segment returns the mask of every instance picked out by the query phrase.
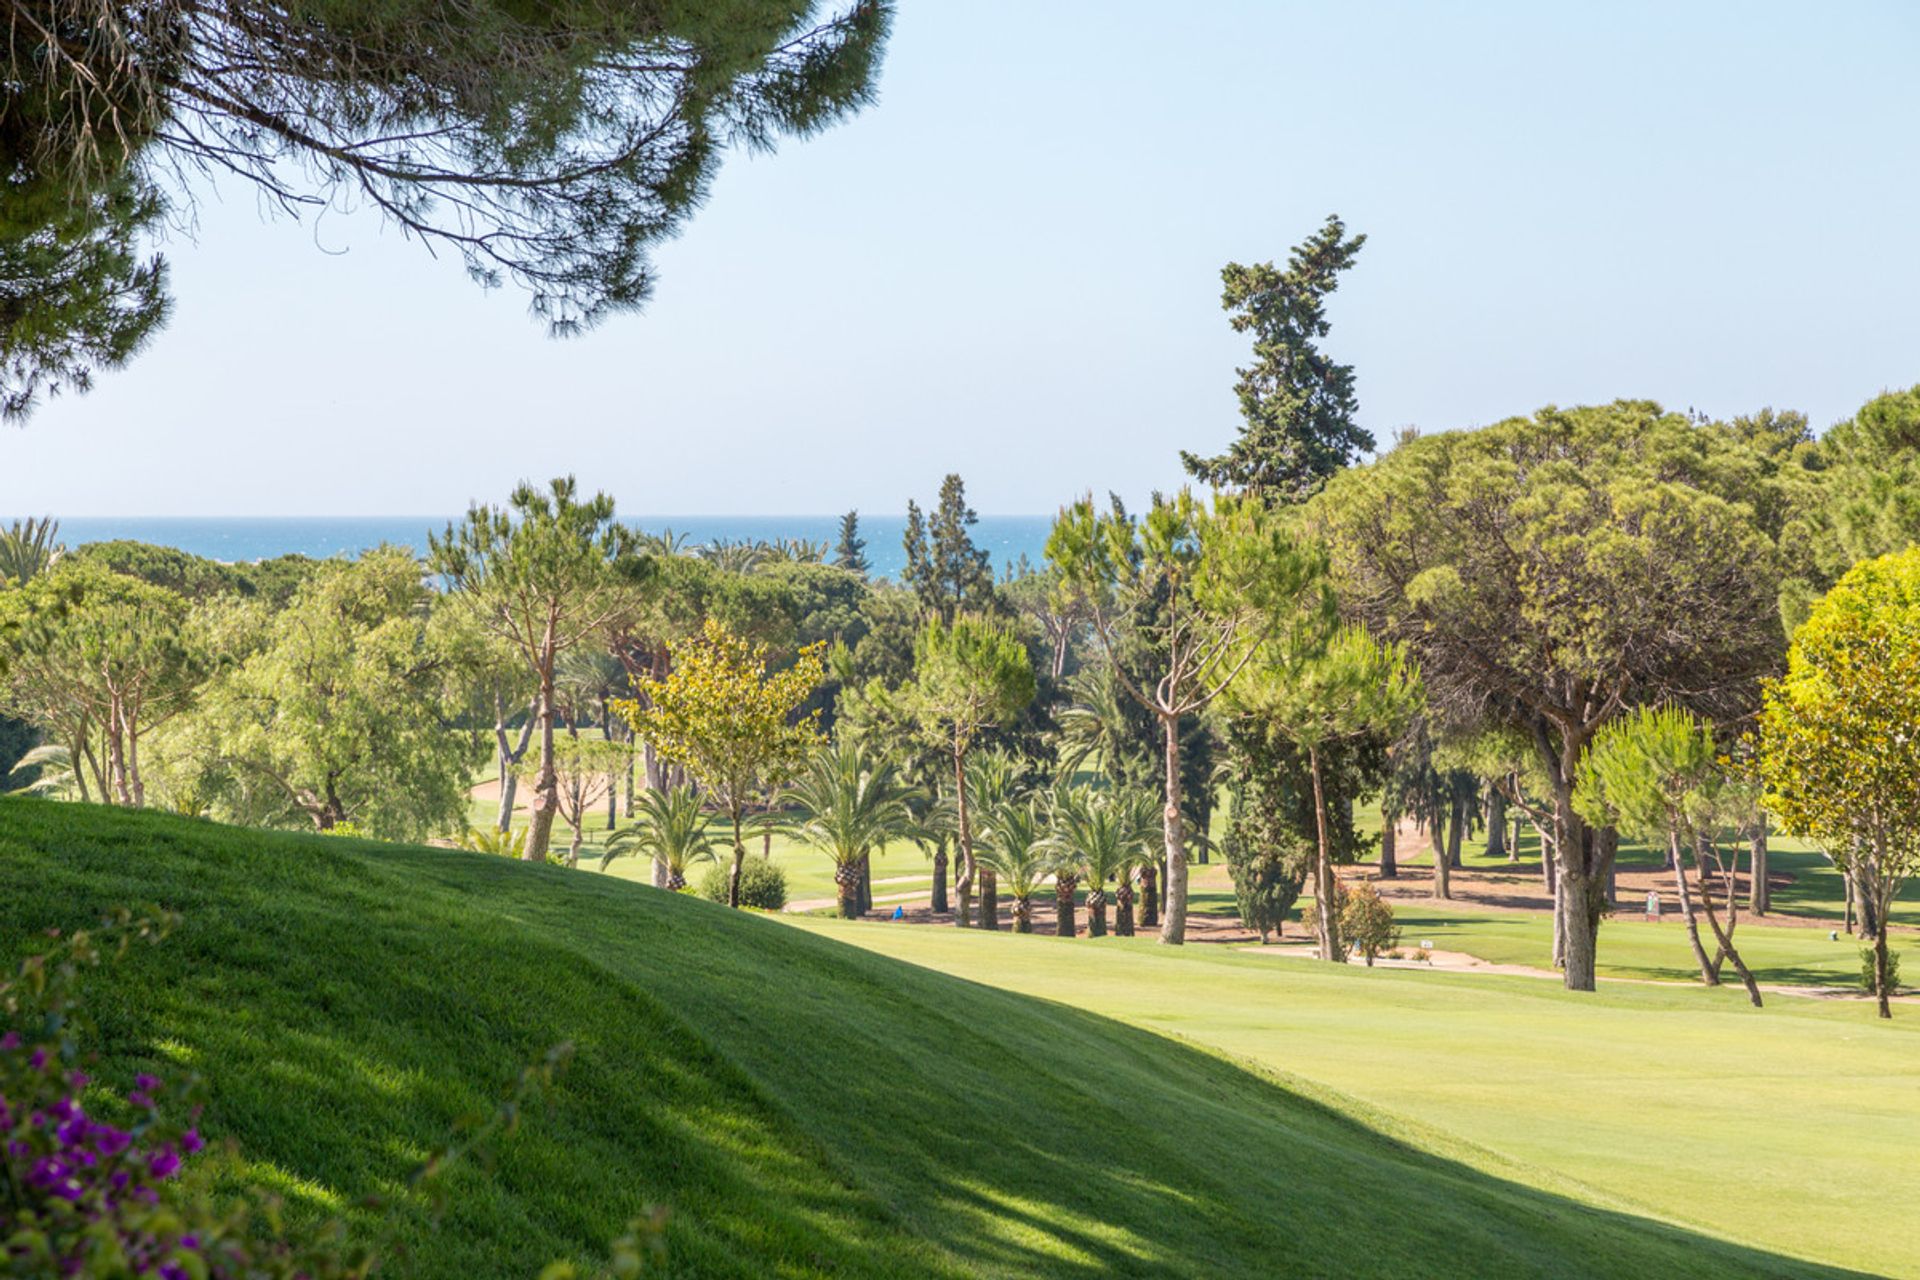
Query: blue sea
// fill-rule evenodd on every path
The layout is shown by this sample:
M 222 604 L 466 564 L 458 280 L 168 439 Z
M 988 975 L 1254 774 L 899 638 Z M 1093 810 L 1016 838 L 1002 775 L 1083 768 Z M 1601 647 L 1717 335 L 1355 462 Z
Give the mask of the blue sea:
M 126 539 L 173 547 L 204 557 L 230 563 L 248 562 L 296 553 L 317 558 L 353 555 L 386 542 L 426 552 L 428 531 L 444 531 L 448 516 L 383 516 L 373 517 L 60 517 L 59 540 L 72 548 L 91 541 Z M 673 532 L 693 545 L 719 540 L 801 539 L 833 545 L 838 538 L 839 515 L 796 515 L 788 516 L 699 516 L 643 517 L 631 523 L 650 533 Z M 1052 516 L 982 516 L 971 532 L 976 544 L 989 552 L 995 573 L 1004 573 L 1024 555 L 1036 567 L 1044 561 L 1044 546 Z M 859 526 L 875 577 L 897 577 L 904 565 L 904 516 L 862 515 Z

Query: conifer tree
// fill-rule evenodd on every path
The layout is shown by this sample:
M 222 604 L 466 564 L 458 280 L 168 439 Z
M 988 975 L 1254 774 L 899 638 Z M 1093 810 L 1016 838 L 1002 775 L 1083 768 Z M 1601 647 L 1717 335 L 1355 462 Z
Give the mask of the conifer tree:
M 859 535 L 858 510 L 849 510 L 842 518 L 833 563 L 837 566 L 866 576 L 871 568 L 865 554 L 866 540 Z
M 297 6 L 198 0 L 12 0 L 0 68 L 8 88 L 0 118 L 0 260 L 9 238 L 40 254 L 48 237 L 77 247 L 90 264 L 38 282 L 42 318 L 66 315 L 75 339 L 20 347 L 13 319 L 0 315 L 0 394 L 25 408 L 35 387 L 83 386 L 86 372 L 123 360 L 164 314 L 163 277 L 134 255 L 127 233 L 146 220 L 98 207 L 104 198 L 147 204 L 149 176 L 210 170 L 254 182 L 272 208 L 319 212 L 342 200 L 372 207 L 406 236 L 458 257 L 478 283 L 524 288 L 536 315 L 561 334 L 645 302 L 653 282 L 649 253 L 699 208 L 728 147 L 762 148 L 821 130 L 870 102 L 891 19 L 891 0 L 796 3 L 791 0 L 555 0 L 551 3 L 307 0 Z
M 1249 492 L 1270 504 L 1304 502 L 1334 474 L 1374 447 L 1373 437 L 1353 422 L 1358 409 L 1351 366 L 1334 363 L 1316 344 L 1330 332 L 1323 305 L 1366 241 L 1364 235 L 1347 236 L 1342 220 L 1332 215 L 1318 232 L 1294 249 L 1283 272 L 1269 262 L 1247 266 L 1231 262 L 1222 270 L 1222 304 L 1235 331 L 1254 335 L 1253 363 L 1240 370 L 1236 391 L 1244 420 L 1239 436 L 1224 454 L 1206 459 L 1182 450 L 1182 462 L 1193 477 L 1219 489 Z
M 924 611 L 949 625 L 959 613 L 986 613 L 994 611 L 994 585 L 989 553 L 973 544 L 969 531 L 979 517 L 967 503 L 963 481 L 958 474 L 948 474 L 942 482 L 938 504 L 929 521 L 911 500 L 904 542 L 907 559 L 904 582 L 914 592 Z

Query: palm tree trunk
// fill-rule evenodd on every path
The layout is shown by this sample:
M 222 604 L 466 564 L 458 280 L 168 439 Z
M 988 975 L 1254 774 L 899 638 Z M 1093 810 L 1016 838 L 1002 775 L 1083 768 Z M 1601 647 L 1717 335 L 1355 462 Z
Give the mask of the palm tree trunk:
M 860 899 L 860 867 L 858 859 L 836 862 L 834 876 L 838 893 L 840 917 L 853 920 L 862 918 L 863 911 Z
M 1088 932 L 1090 938 L 1104 937 L 1107 932 L 1106 909 L 1104 886 L 1091 882 L 1086 897 Z
M 933 876 L 932 880 L 930 908 L 933 913 L 944 913 L 949 910 L 948 891 L 948 855 L 945 842 L 941 840 L 935 846 L 932 858 Z
M 979 910 L 981 927 L 990 930 L 999 930 L 998 910 L 997 875 L 991 867 L 982 866 L 979 871 Z
M 1116 888 L 1113 932 L 1117 936 L 1134 937 L 1134 894 L 1132 882 L 1133 871 L 1130 867 L 1119 877 Z
M 1032 930 L 1031 915 L 1031 895 L 1020 894 L 1013 897 L 1013 932 L 1020 934 L 1030 934 Z
M 1056 920 L 1056 936 L 1071 938 L 1075 935 L 1075 910 L 1074 893 L 1076 884 L 1075 877 L 1057 874 L 1055 878 Z
M 1157 927 L 1159 920 L 1160 897 L 1157 867 L 1150 860 L 1140 866 L 1141 890 L 1139 902 L 1138 926 L 1143 929 L 1152 929 Z

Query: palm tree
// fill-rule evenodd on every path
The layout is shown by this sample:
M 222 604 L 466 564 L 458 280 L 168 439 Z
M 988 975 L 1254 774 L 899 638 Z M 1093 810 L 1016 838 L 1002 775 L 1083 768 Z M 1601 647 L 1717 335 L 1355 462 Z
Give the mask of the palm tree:
M 1056 738 L 1062 776 L 1069 778 L 1091 758 L 1096 758 L 1103 773 L 1115 786 L 1126 782 L 1124 766 L 1130 755 L 1137 755 L 1141 747 L 1127 707 L 1127 696 L 1109 664 L 1100 663 L 1084 667 L 1065 682 L 1071 702 L 1058 713 Z
M 698 548 L 695 554 L 723 570 L 745 574 L 752 573 L 768 559 L 769 550 L 765 543 L 748 540 L 736 540 L 717 538 Z
M 987 813 L 981 829 L 982 847 L 977 858 L 996 873 L 1013 899 L 1013 932 L 1031 933 L 1031 900 L 1053 865 L 1053 855 L 1047 841 L 1047 822 L 1037 800 L 1030 797 L 1022 802 L 1007 801 Z
M 1055 851 L 1056 869 L 1070 868 L 1085 882 L 1089 937 L 1106 935 L 1106 885 L 1117 877 L 1123 881 L 1142 858 L 1151 856 L 1155 831 L 1151 816 L 1151 797 L 1144 804 L 1139 793 L 1131 791 L 1094 792 L 1086 787 L 1060 790 L 1053 808 L 1050 841 Z
M 685 887 L 687 869 L 698 860 L 713 860 L 716 837 L 712 830 L 714 816 L 705 810 L 698 792 L 688 785 L 662 790 L 648 790 L 636 800 L 636 822 L 609 837 L 600 865 L 603 872 L 613 859 L 631 853 L 650 855 L 666 872 L 664 888 L 676 892 Z
M 636 540 L 639 550 L 650 556 L 664 558 L 688 554 L 688 536 L 682 533 L 677 533 L 669 526 L 656 533 L 636 532 Z
M 20 586 L 47 569 L 59 558 L 63 549 L 55 540 L 59 526 L 50 516 L 37 520 L 14 521 L 9 527 L 0 530 L 0 586 Z
M 77 779 L 71 752 L 67 747 L 55 744 L 45 744 L 29 750 L 15 762 L 11 772 L 0 776 L 0 792 L 17 791 L 27 794 L 46 795 L 64 795 L 74 789 Z M 27 775 L 37 769 L 38 773 L 34 780 L 28 782 Z
M 970 753 L 966 767 L 969 802 L 986 815 L 1013 803 L 1020 786 L 1022 767 L 1018 758 L 1002 750 L 995 749 Z M 998 885 L 996 869 L 989 863 L 981 870 L 978 889 L 981 925 L 988 929 L 998 929 Z M 951 816 L 957 829 L 957 814 Z
M 824 563 L 830 551 L 829 545 L 825 542 L 816 542 L 804 539 L 793 539 L 779 538 L 768 544 L 762 544 L 769 560 L 814 564 Z
M 613 715 L 612 702 L 633 692 L 626 668 L 610 651 L 581 649 L 562 656 L 556 668 L 556 684 L 568 711 L 569 726 L 576 736 L 581 722 L 590 718 L 598 723 L 604 737 L 611 742 L 626 740 L 631 743 L 632 733 Z M 618 800 L 618 785 L 610 785 L 607 790 L 606 830 L 615 828 Z M 622 768 L 630 800 L 634 789 L 634 754 L 630 744 Z
M 781 803 L 799 809 L 800 816 L 793 826 L 796 836 L 824 852 L 833 860 L 841 916 L 855 920 L 861 915 L 861 876 L 863 860 L 891 840 L 909 836 L 916 825 L 908 800 L 912 793 L 892 763 L 871 755 L 856 744 L 844 743 L 818 752 L 803 775 L 782 794 Z

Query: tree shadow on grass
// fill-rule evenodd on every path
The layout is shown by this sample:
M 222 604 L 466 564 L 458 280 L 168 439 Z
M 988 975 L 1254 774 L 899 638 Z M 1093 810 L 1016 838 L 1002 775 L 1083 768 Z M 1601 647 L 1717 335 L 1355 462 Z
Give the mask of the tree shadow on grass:
M 373 1192 L 406 1202 L 401 1276 L 532 1275 L 551 1256 L 589 1258 L 648 1201 L 673 1206 L 670 1275 L 1005 1275 L 1837 1276 L 1855 1274 L 1769 1254 L 1525 1184 L 1533 1175 L 1455 1145 L 1181 1042 L 1075 1008 L 941 974 L 778 924 L 621 882 L 475 855 L 243 832 L 149 815 L 0 801 L 0 946 L 53 924 L 72 928 L 114 903 L 159 900 L 187 914 L 180 936 L 99 979 L 110 1080 L 151 1061 L 187 1057 L 213 1080 L 211 1122 L 319 1202 L 347 1204 Z M 571 1071 L 483 1167 L 458 1171 L 446 1220 L 433 1225 L 404 1192 L 407 1172 L 463 1112 L 485 1110 L 502 1080 L 561 1038 L 580 1049 Z

